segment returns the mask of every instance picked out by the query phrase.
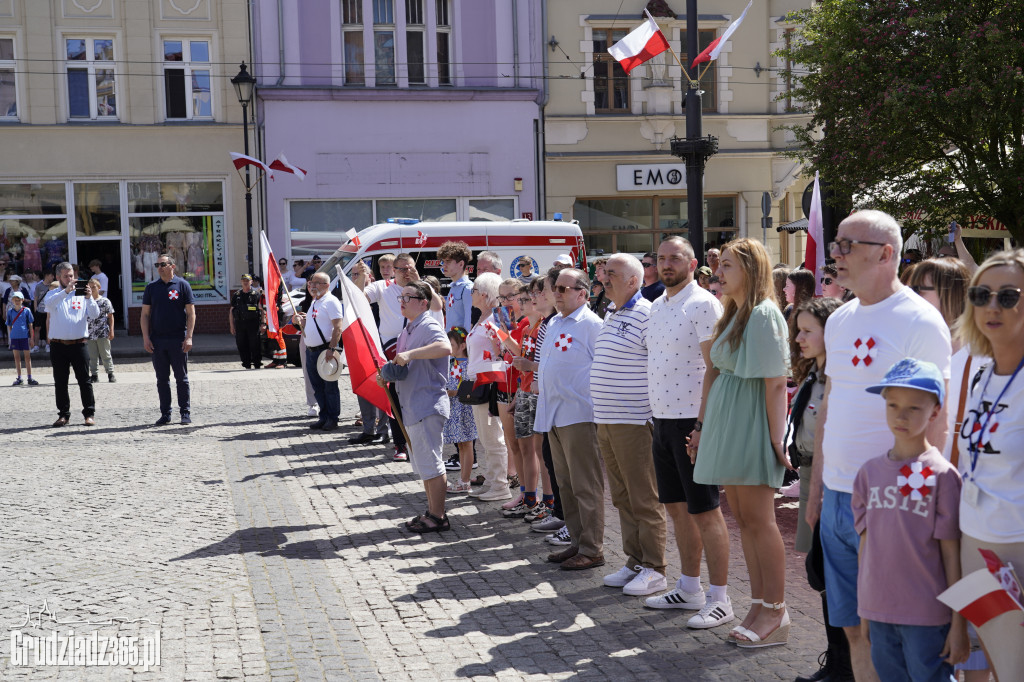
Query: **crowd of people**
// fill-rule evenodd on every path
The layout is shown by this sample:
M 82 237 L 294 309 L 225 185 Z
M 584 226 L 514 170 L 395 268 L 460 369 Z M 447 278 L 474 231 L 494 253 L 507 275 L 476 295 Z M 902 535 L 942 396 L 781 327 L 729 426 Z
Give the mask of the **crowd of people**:
M 820 669 L 806 680 L 949 680 L 959 665 L 970 679 L 1021 679 L 1024 674 L 1024 638 L 1019 612 L 1001 615 L 975 630 L 935 596 L 985 563 L 978 549 L 992 550 L 1004 563 L 1024 564 L 1024 380 L 1015 381 L 1024 361 L 1024 250 L 998 251 L 978 266 L 956 253 L 905 264 L 900 227 L 881 211 L 858 211 L 843 220 L 822 272 L 774 268 L 762 243 L 741 237 L 707 253 L 703 266 L 687 240 L 672 236 L 641 258 L 617 253 L 594 262 L 594 278 L 564 261 L 528 281 L 502 278 L 497 254 L 481 252 L 471 281 L 472 252 L 464 242 L 447 242 L 437 254 L 451 286 L 443 300 L 436 279 L 419 277 L 411 254 L 381 258 L 379 280 L 360 262 L 352 280 L 379 309 L 381 341 L 389 359 L 376 381 L 391 391 L 392 422 L 379 407 L 361 398 L 363 431 L 352 443 L 395 440 L 395 459 L 409 461 L 424 485 L 428 508 L 404 524 L 413 533 L 440 533 L 451 528 L 445 497 L 463 494 L 502 503 L 496 513 L 526 521 L 555 547 L 545 558 L 565 571 L 604 567 L 605 495 L 618 513 L 625 562 L 602 576 L 603 585 L 645 598 L 650 608 L 689 610 L 688 628 L 714 628 L 737 620 L 727 639 L 741 649 L 786 644 L 791 620 L 786 605 L 786 545 L 775 520 L 776 495 L 790 482 L 801 503 L 794 551 L 807 553 L 808 581 L 821 593 L 829 646 Z M 323 351 L 336 352 L 341 336 L 341 308 L 324 273 L 311 278 L 312 305 L 294 320 L 303 327 L 309 368 Z M 335 429 L 339 415 L 337 385 L 310 371 L 319 417 L 311 429 Z M 740 531 L 744 567 L 732 567 L 723 498 Z M 733 603 L 728 581 L 744 570 L 752 599 L 741 609 Z M 679 554 L 681 575 L 666 576 L 670 530 Z M 708 585 L 701 583 L 701 561 L 706 561 Z M 444 461 L 444 445 L 454 445 L 456 453 Z

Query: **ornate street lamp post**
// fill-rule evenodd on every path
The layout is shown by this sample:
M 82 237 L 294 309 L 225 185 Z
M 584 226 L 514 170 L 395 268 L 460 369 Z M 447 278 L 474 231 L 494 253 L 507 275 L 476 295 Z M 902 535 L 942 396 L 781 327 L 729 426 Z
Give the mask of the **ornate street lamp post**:
M 247 110 L 252 98 L 256 80 L 247 70 L 244 60 L 240 66 L 240 71 L 231 81 L 242 109 L 243 117 L 244 155 L 249 156 L 249 141 L 247 127 L 248 115 Z M 252 200 L 249 165 L 245 169 L 245 179 L 246 193 L 245 198 L 247 245 L 247 264 L 249 273 L 254 272 L 252 217 Z

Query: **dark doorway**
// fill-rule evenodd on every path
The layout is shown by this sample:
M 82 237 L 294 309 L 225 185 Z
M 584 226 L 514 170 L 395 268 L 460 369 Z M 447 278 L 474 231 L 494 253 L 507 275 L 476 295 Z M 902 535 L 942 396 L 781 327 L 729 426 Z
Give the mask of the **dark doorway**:
M 117 239 L 106 239 L 102 240 L 77 240 L 77 258 L 80 268 L 81 276 L 87 279 L 93 275 L 87 264 L 95 258 L 102 263 L 101 270 L 108 278 L 108 291 L 106 295 L 114 307 L 115 325 L 118 329 L 125 329 L 125 316 L 121 261 L 121 241 Z

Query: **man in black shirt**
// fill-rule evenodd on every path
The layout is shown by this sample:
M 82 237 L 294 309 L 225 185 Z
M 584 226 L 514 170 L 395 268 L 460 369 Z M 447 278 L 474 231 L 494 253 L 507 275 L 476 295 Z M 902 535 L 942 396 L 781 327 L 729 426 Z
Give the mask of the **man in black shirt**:
M 244 274 L 241 278 L 241 290 L 232 293 L 229 320 L 230 332 L 235 336 L 236 344 L 243 367 L 247 369 L 254 367 L 258 369 L 262 367 L 262 356 L 260 346 L 260 330 L 263 324 L 263 309 L 260 305 L 260 291 L 252 287 L 252 275 Z
M 187 354 L 191 350 L 195 316 L 192 291 L 188 282 L 174 274 L 175 268 L 174 258 L 162 253 L 155 263 L 160 277 L 145 287 L 140 321 L 145 349 L 152 354 L 152 360 L 156 375 L 161 414 L 155 425 L 164 425 L 170 422 L 171 409 L 170 374 L 173 369 L 176 381 L 176 388 L 181 424 L 191 424 L 190 409 L 190 389 L 187 371 Z

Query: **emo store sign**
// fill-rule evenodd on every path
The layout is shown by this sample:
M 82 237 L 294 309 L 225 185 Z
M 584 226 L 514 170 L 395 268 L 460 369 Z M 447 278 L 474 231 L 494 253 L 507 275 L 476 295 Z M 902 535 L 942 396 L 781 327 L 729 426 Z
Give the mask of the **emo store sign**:
M 676 189 L 685 190 L 685 164 L 679 163 L 675 164 L 632 164 L 616 165 L 617 190 L 621 192 L 636 191 L 645 191 L 669 189 Z

